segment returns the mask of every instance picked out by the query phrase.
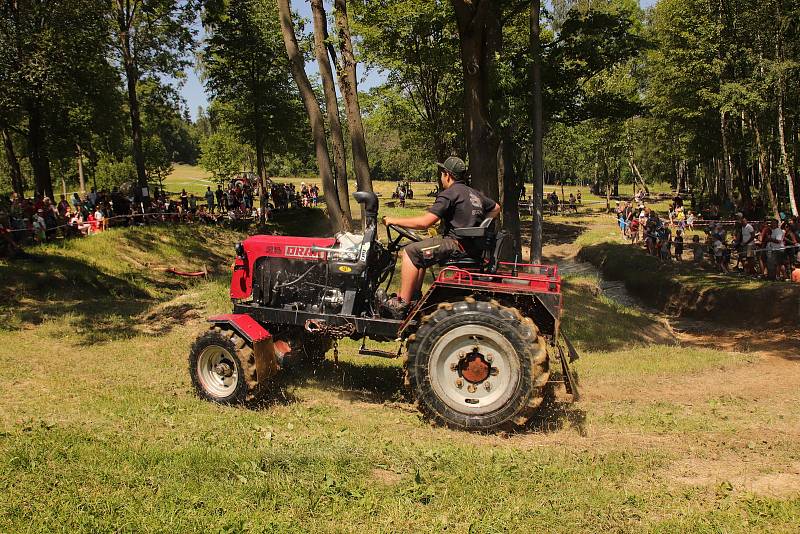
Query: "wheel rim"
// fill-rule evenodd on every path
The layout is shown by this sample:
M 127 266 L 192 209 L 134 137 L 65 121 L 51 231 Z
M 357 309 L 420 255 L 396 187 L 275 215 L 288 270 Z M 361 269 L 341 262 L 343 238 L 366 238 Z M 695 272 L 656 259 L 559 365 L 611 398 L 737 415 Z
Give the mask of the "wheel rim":
M 491 328 L 480 325 L 463 325 L 445 333 L 435 344 L 428 359 L 428 369 L 431 385 L 436 395 L 449 407 L 459 412 L 474 415 L 482 415 L 499 409 L 507 403 L 514 393 L 521 379 L 521 372 L 519 359 L 513 346 L 502 334 Z
M 238 371 L 234 358 L 226 348 L 214 344 L 203 349 L 198 359 L 197 371 L 199 380 L 203 388 L 210 394 L 216 397 L 224 398 L 234 394 L 238 381 Z

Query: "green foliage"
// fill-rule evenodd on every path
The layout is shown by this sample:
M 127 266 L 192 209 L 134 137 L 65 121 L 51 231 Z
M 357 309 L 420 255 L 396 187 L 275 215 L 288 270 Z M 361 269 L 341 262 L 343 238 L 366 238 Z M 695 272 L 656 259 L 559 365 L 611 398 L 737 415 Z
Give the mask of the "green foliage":
M 419 120 L 411 102 L 391 86 L 373 89 L 369 94 L 361 94 L 362 109 L 366 114 L 364 122 L 372 167 L 371 174 L 375 180 L 397 180 L 428 181 L 437 177 L 435 163 L 438 159 L 435 148 L 425 133 L 414 126 Z
M 136 170 L 131 155 L 126 155 L 121 160 L 117 160 L 113 155 L 103 153 L 100 156 L 94 168 L 95 178 L 96 183 L 99 190 L 105 189 L 109 191 L 126 183 L 135 183 L 136 179 Z
M 238 139 L 229 128 L 218 130 L 201 141 L 201 156 L 199 162 L 204 169 L 211 172 L 215 181 L 223 181 L 240 171 L 244 160 L 244 148 Z
M 206 2 L 203 18 L 208 33 L 202 57 L 206 88 L 220 105 L 216 107 L 222 122 L 232 125 L 242 141 L 252 147 L 256 154 L 258 166 L 267 165 L 265 160 L 274 155 L 291 153 L 303 157 L 308 154 L 307 131 L 307 119 L 295 85 L 291 80 L 286 53 L 280 31 L 275 3 L 267 0 L 244 0 L 236 2 Z

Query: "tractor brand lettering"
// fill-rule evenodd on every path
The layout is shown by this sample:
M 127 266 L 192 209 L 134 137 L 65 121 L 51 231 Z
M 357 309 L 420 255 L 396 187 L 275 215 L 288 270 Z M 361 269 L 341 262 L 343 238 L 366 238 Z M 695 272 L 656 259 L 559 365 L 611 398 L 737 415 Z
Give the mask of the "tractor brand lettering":
M 313 252 L 312 247 L 298 246 L 287 246 L 285 249 L 285 255 L 290 257 L 311 258 L 317 258 L 322 257 L 322 252 Z
M 265 253 L 268 254 L 280 254 L 282 251 L 281 247 L 273 245 L 269 245 L 265 247 Z
M 339 266 L 338 270 L 341 272 L 348 273 L 352 271 L 352 268 L 348 266 Z

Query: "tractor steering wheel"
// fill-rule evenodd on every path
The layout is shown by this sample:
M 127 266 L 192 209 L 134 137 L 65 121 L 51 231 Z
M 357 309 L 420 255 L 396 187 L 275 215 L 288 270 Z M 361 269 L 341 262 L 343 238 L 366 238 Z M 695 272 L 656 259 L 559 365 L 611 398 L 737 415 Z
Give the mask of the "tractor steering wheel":
M 408 239 L 413 242 L 417 242 L 422 241 L 421 237 L 409 229 L 405 227 L 392 224 L 386 225 L 387 229 L 387 237 L 389 238 L 390 242 L 393 241 L 390 234 L 390 230 L 394 230 L 399 235 Z

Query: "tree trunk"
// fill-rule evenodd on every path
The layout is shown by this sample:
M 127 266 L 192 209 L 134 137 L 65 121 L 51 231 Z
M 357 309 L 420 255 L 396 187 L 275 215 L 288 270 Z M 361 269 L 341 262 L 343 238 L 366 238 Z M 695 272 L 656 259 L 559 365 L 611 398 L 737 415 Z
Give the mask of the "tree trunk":
M 291 17 L 291 11 L 289 0 L 277 0 L 281 29 L 290 64 L 291 72 L 299 91 L 310 121 L 317 162 L 328 212 L 334 231 L 338 232 L 345 228 L 344 217 L 338 201 L 337 193 L 333 178 L 322 113 L 311 85 L 304 69 L 304 60 L 298 45 Z
M 795 186 L 795 173 L 792 159 L 787 149 L 785 111 L 786 82 L 783 70 L 779 68 L 777 86 L 778 91 L 777 98 L 777 121 L 782 165 L 786 181 L 790 206 L 793 215 L 799 216 Z M 776 36 L 775 34 L 776 59 L 780 62 L 784 62 L 783 41 L 783 30 L 785 23 L 782 13 L 782 0 L 776 0 L 775 4 Z
M 52 179 L 50 171 L 50 164 L 44 143 L 44 134 L 42 130 L 41 117 L 41 108 L 37 102 L 28 102 L 27 110 L 29 119 L 28 138 L 28 145 L 32 169 L 33 170 L 35 189 L 36 194 L 53 199 L 53 194 Z
M 464 76 L 464 107 L 465 137 L 467 142 L 472 186 L 494 199 L 500 197 L 497 176 L 497 152 L 499 141 L 491 123 L 489 109 L 491 72 L 490 65 L 494 51 L 488 44 L 488 35 L 493 29 L 492 17 L 498 15 L 492 0 L 452 0 L 457 19 L 462 65 Z
M 727 112 L 721 110 L 720 115 L 720 126 L 724 163 L 723 161 L 724 177 L 724 193 L 732 203 L 734 202 L 733 191 L 733 174 L 734 176 L 733 162 L 731 157 L 727 124 Z
M 334 178 L 340 207 L 342 211 L 347 230 L 352 229 L 352 218 L 347 179 L 346 154 L 334 81 L 326 44 L 327 32 L 327 22 L 323 0 L 311 0 L 314 28 L 315 54 L 323 87 L 334 155 Z
M 260 128 L 257 125 L 256 130 L 256 166 L 258 179 L 260 208 L 259 211 L 259 223 L 261 224 L 265 223 L 266 219 L 267 194 L 266 187 L 266 170 L 264 150 L 264 144 Z
M 541 0 L 533 0 L 531 4 L 530 17 L 530 40 L 529 44 L 532 59 L 531 66 L 531 78 L 533 87 L 531 104 L 533 121 L 533 167 L 534 171 L 533 184 L 533 196 L 534 194 L 530 259 L 530 263 L 537 264 L 542 262 L 543 232 L 543 196 L 544 178 L 543 155 L 543 137 L 544 125 L 543 121 L 542 82 L 541 70 L 542 66 L 542 55 L 540 30 Z
M 125 71 L 128 97 L 129 113 L 131 124 L 132 147 L 134 162 L 137 174 L 137 182 L 139 189 L 136 194 L 136 198 L 142 198 L 143 203 L 148 201 L 143 197 L 144 190 L 148 185 L 142 141 L 142 131 L 138 99 L 137 91 L 138 75 L 136 67 L 131 60 L 126 60 Z
M 83 153 L 82 149 L 80 145 L 76 143 L 77 157 L 77 163 L 79 182 L 79 188 L 81 195 L 85 194 L 85 180 L 83 162 Z
M 758 156 L 758 162 L 761 178 L 762 186 L 766 188 L 768 199 L 774 216 L 777 220 L 779 217 L 779 210 L 776 196 L 772 186 L 771 177 L 768 171 L 767 153 L 762 142 L 761 131 L 756 119 L 752 119 L 751 125 L 754 132 Z
M 372 187 L 366 147 L 365 136 L 360 110 L 357 87 L 356 64 L 353 51 L 347 14 L 346 0 L 334 0 L 335 19 L 339 40 L 341 59 L 341 64 L 338 70 L 340 87 L 345 103 L 345 107 L 351 139 L 353 161 L 358 191 L 373 191 Z
M 781 75 L 778 82 L 779 87 L 778 96 L 778 111 L 777 118 L 782 166 L 787 184 L 790 207 L 793 215 L 799 215 L 795 187 L 795 180 L 793 163 L 789 153 L 788 154 L 785 128 L 784 99 L 785 90 L 784 85 L 783 76 Z
M 646 184 L 644 180 L 634 159 L 633 150 L 631 149 L 629 153 L 629 165 L 631 169 L 633 175 L 635 179 L 634 184 L 637 178 L 641 186 L 642 190 L 649 196 L 649 189 Z
M 149 205 L 149 189 L 147 197 L 142 196 L 148 184 L 142 141 L 142 131 L 137 90 L 139 78 L 139 73 L 131 44 L 131 25 L 135 15 L 136 5 L 120 0 L 115 0 L 115 6 L 119 43 L 122 56 L 123 69 L 125 74 L 131 129 L 133 160 L 136 168 L 138 189 L 135 195 L 136 200 Z
M 11 135 L 7 128 L 3 127 L 0 131 L 2 135 L 4 147 L 4 150 L 10 174 L 12 190 L 23 199 L 25 193 L 24 189 L 25 189 L 21 170 L 18 159 L 15 152 Z
M 503 139 L 501 143 L 501 164 L 503 192 L 502 206 L 503 210 L 503 227 L 513 244 L 513 247 L 506 247 L 506 251 L 500 251 L 507 256 L 502 259 L 514 260 L 516 255 L 517 262 L 521 260 L 521 236 L 519 206 L 520 190 L 518 177 L 515 171 L 515 157 L 510 130 L 506 127 L 503 132 Z

